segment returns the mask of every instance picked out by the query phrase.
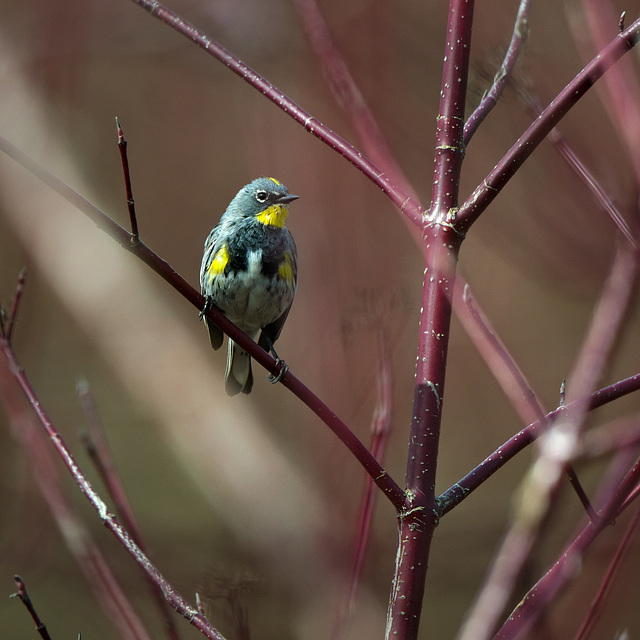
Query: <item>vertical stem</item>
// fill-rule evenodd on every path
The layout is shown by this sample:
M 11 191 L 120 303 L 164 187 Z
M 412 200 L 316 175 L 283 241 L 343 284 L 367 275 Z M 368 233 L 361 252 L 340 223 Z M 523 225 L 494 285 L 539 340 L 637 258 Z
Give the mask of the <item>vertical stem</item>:
M 450 0 L 449 18 L 445 48 L 439 112 L 437 121 L 435 157 L 431 206 L 428 217 L 438 223 L 448 223 L 455 219 L 455 212 L 458 202 L 459 181 L 464 153 L 463 135 L 468 72 L 474 4 L 474 0 Z
M 464 155 L 463 132 L 465 103 L 474 0 L 450 0 L 449 14 L 439 114 L 437 123 L 432 202 L 423 230 L 427 261 L 424 280 L 415 387 L 406 476 L 406 495 L 404 508 L 399 513 L 399 536 L 395 572 L 388 612 L 386 637 L 413 640 L 417 638 L 425 586 L 430 545 L 438 520 L 435 490 L 436 471 L 452 304 L 452 292 L 461 237 L 453 227 L 457 209 L 460 174 Z
M 459 238 L 450 227 L 439 225 L 428 228 L 425 234 L 429 247 L 429 265 L 425 273 L 423 296 L 423 311 L 420 326 L 420 340 L 406 476 L 406 493 L 405 508 L 399 514 L 399 534 L 395 573 L 390 600 L 387 623 L 387 639 L 413 640 L 417 637 L 425 585 L 430 546 L 434 531 L 438 523 L 438 513 L 435 492 L 436 469 L 451 313 L 451 296 L 459 247 Z

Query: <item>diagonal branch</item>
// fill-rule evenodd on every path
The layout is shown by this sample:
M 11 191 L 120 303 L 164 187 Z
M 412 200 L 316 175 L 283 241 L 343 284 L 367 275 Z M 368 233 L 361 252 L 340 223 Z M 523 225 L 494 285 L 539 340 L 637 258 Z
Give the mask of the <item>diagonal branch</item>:
M 535 421 L 517 433 L 504 443 L 471 471 L 439 496 L 438 500 L 440 517 L 445 515 L 458 505 L 515 456 L 538 438 L 546 424 L 554 421 L 567 409 L 572 410 L 576 407 L 578 402 L 583 402 L 589 412 L 629 394 L 640 390 L 640 373 L 593 392 L 584 399 L 580 398 L 547 414 L 544 421 Z
M 167 602 L 210 640 L 225 640 L 222 635 L 172 587 L 128 534 L 95 491 L 73 457 L 61 436 L 54 426 L 42 405 L 25 372 L 20 365 L 12 348 L 4 336 L 0 336 L 0 349 L 6 361 L 6 365 L 24 394 L 42 427 L 78 486 L 98 514 L 106 528 L 111 531 L 145 573 L 161 590 Z M 145 633 L 134 637 L 141 638 L 146 637 Z
M 3 365 L 0 369 L 0 399 L 9 418 L 9 424 L 15 440 L 19 442 L 30 465 L 37 485 L 53 517 L 61 536 L 96 600 L 120 635 L 125 635 L 130 640 L 152 640 L 115 576 L 102 552 L 67 495 L 67 489 L 60 475 L 57 460 L 44 433 L 40 431 L 35 419 L 21 400 L 8 368 Z
M 626 148 L 634 170 L 636 182 L 640 182 L 640 86 L 632 61 L 627 59 L 618 64 L 606 77 L 603 85 L 599 87 L 600 98 L 609 115 L 611 123 L 618 131 L 619 140 Z M 620 9 L 610 0 L 583 0 L 582 5 L 587 20 L 587 24 L 595 50 L 602 48 L 616 26 L 620 29 L 624 22 L 624 14 L 618 19 Z M 570 17 L 569 24 L 575 23 Z
M 20 576 L 15 575 L 14 580 L 17 590 L 17 592 L 10 597 L 18 596 L 28 611 L 42 640 L 52 640 L 45 624 L 41 620 L 28 594 L 25 583 Z
M 638 256 L 626 242 L 617 252 L 607 280 L 604 285 L 585 338 L 567 385 L 570 392 L 580 399 L 570 408 L 566 407 L 555 423 L 546 431 L 541 442 L 540 453 L 523 480 L 512 522 L 478 598 L 462 631 L 461 640 L 482 640 L 489 638 L 512 594 L 517 580 L 543 532 L 543 528 L 556 496 L 565 470 L 579 452 L 580 438 L 587 410 L 587 396 L 595 387 L 609 359 L 616 340 L 620 335 L 620 327 L 628 309 L 638 266 Z
M 576 634 L 573 640 L 586 640 L 589 636 L 595 624 L 599 618 L 616 576 L 620 568 L 622 561 L 629 550 L 634 535 L 640 523 L 640 506 L 636 511 L 628 525 L 620 543 L 608 567 L 599 589 L 591 604 L 580 628 Z
M 516 142 L 459 209 L 455 227 L 461 232 L 465 233 L 484 211 L 527 159 L 555 126 L 616 61 L 633 48 L 640 38 L 640 18 L 608 44 L 557 96 Z
M 612 496 L 605 496 L 605 500 L 597 501 L 597 506 L 605 505 L 599 512 L 600 517 L 596 523 L 589 522 L 568 546 L 561 556 L 526 595 L 494 637 L 494 640 L 509 640 L 526 637 L 547 604 L 553 602 L 565 585 L 579 573 L 584 555 L 601 531 L 629 505 L 625 500 L 640 481 L 640 461 L 636 460 L 633 466 L 618 485 Z
M 616 206 L 612 199 L 598 182 L 595 177 L 580 158 L 562 133 L 556 128 L 550 132 L 548 139 L 555 147 L 560 155 L 586 186 L 597 204 L 602 208 L 625 238 L 636 250 L 640 250 L 640 244 L 634 236 L 630 227 Z M 528 98 L 530 109 L 536 117 L 540 116 L 542 110 L 536 100 L 532 96 Z
M 468 284 L 465 284 L 462 295 L 462 305 L 459 301 L 459 296 L 454 296 L 454 303 L 458 302 L 457 315 L 496 379 L 521 419 L 528 422 L 537 420 L 545 424 L 545 409 L 510 352 L 497 334 L 482 310 L 473 299 Z M 572 465 L 568 465 L 566 471 L 570 483 L 590 517 L 594 517 L 595 513 Z
M 358 137 L 363 148 L 375 164 L 382 168 L 392 181 L 417 201 L 417 196 L 405 173 L 400 166 L 379 126 L 375 117 L 356 83 L 332 38 L 327 24 L 316 0 L 293 0 L 310 45 L 321 65 L 327 80 L 338 104 L 349 118 L 351 124 Z
M 102 421 L 86 380 L 80 380 L 77 385 L 77 394 L 88 424 L 88 432 L 81 433 L 80 438 L 88 455 L 96 468 L 110 497 L 113 501 L 116 511 L 134 541 L 144 553 L 148 553 L 141 531 L 120 477 L 116 469 Z M 161 590 L 156 583 L 150 580 L 148 584 L 151 588 L 153 598 L 157 603 L 164 622 L 168 637 L 172 640 L 180 640 L 180 636 L 176 628 L 173 613 L 164 598 Z
M 399 187 L 377 166 L 353 146 L 302 108 L 264 78 L 222 46 L 197 28 L 155 0 L 131 0 L 137 5 L 193 42 L 221 62 L 305 128 L 310 133 L 322 141 L 352 164 L 365 175 L 388 196 L 413 223 L 420 226 L 423 212 L 421 206 L 405 191 Z
M 124 248 L 144 262 L 198 309 L 203 309 L 205 301 L 203 297 L 166 262 L 140 241 L 132 242 L 133 236 L 86 199 L 5 139 L 0 136 L 0 150 L 26 169 L 69 202 L 90 219 L 103 231 L 112 237 Z M 404 492 L 377 461 L 364 445 L 338 416 L 289 370 L 281 377 L 281 382 L 318 416 L 336 435 L 345 445 L 373 479 L 398 511 L 404 503 Z M 259 363 L 274 375 L 280 374 L 280 366 L 273 357 L 261 348 L 214 307 L 207 310 L 207 316 Z
M 461 295 L 454 295 L 454 307 L 457 317 L 463 325 L 470 338 L 519 416 L 521 420 L 528 422 L 539 421 L 544 423 L 546 413 L 538 397 L 531 387 L 523 372 L 473 297 L 469 285 L 465 284 Z
M 522 46 L 526 41 L 528 34 L 528 16 L 532 0 L 521 0 L 514 27 L 511 41 L 500 68 L 497 72 L 492 85 L 488 92 L 484 95 L 480 103 L 464 124 L 464 143 L 466 147 L 479 126 L 494 107 L 501 95 L 515 67 Z

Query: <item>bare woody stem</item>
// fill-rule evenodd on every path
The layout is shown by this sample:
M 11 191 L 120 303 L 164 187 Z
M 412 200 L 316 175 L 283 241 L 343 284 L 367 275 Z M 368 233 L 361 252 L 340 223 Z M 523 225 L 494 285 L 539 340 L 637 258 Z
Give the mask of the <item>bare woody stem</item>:
M 503 91 L 514 69 L 522 46 L 528 36 L 528 16 L 532 0 L 521 0 L 516 19 L 511 41 L 500 68 L 496 74 L 490 89 L 483 97 L 480 103 L 467 120 L 464 127 L 464 141 L 466 146 L 479 126 L 494 107 Z
M 15 293 L 11 311 L 2 327 L 2 330 L 6 338 L 7 342 L 11 343 L 11 341 L 13 330 L 17 321 L 19 307 L 24 290 L 24 286 L 28 269 L 25 265 L 20 272 Z M 3 317 L 1 312 L 0 314 L 0 319 Z
M 129 164 L 127 152 L 127 142 L 124 136 L 124 133 L 118 118 L 116 117 L 116 123 L 118 139 L 118 143 L 123 169 L 123 175 L 125 183 L 125 187 L 127 203 L 130 219 L 131 227 L 132 243 L 137 242 L 139 235 L 133 195 L 130 174 Z
M 461 238 L 451 226 L 450 221 L 456 209 L 463 156 L 463 126 L 474 0 L 450 0 L 439 114 L 437 125 L 432 202 L 424 228 L 424 239 L 427 258 L 424 281 L 416 376 L 406 475 L 407 496 L 405 510 L 399 514 L 399 536 L 395 572 L 389 606 L 386 637 L 412 640 L 417 637 L 424 593 L 430 545 L 438 520 L 435 490 L 436 470 L 452 306 L 451 300 Z
M 415 224 L 419 224 L 423 211 L 419 204 L 410 195 L 393 183 L 389 176 L 353 146 L 298 105 L 254 70 L 197 28 L 154 0 L 131 0 L 136 4 L 155 17 L 177 31 L 225 65 L 311 133 L 350 162 L 384 192 Z
M 36 415 L 41 425 L 76 483 L 98 514 L 106 528 L 110 530 L 152 581 L 160 588 L 167 602 L 210 640 L 224 640 L 223 636 L 195 609 L 178 593 L 171 586 L 123 528 L 95 491 L 78 465 L 44 409 L 24 371 L 20 366 L 10 345 L 2 335 L 0 339 L 0 350 L 6 359 L 9 368 Z
M 60 475 L 60 465 L 45 433 L 40 431 L 36 420 L 19 396 L 9 368 L 2 366 L 0 370 L 0 397 L 6 411 L 13 436 L 23 449 L 40 492 L 72 557 L 75 561 L 95 599 L 120 635 L 131 640 L 152 640 L 111 570 L 106 559 L 99 549 L 67 495 L 67 488 Z M 68 612 L 72 616 L 72 606 Z
M 535 421 L 514 435 L 464 477 L 440 495 L 438 499 L 439 509 L 439 516 L 444 516 L 485 482 L 491 476 L 536 439 L 547 424 L 559 418 L 562 412 L 573 409 L 580 403 L 585 402 L 587 410 L 592 410 L 614 401 L 623 396 L 640 390 L 640 373 L 590 394 L 586 399 L 578 399 L 566 406 L 562 406 L 548 413 L 543 420 Z
M 569 580 L 573 578 L 581 565 L 582 558 L 597 536 L 620 512 L 625 499 L 640 482 L 640 461 L 637 461 L 621 482 L 614 496 L 608 500 L 605 507 L 599 511 L 599 520 L 595 523 L 589 522 L 570 544 L 562 555 L 528 593 L 494 637 L 494 640 L 506 640 L 518 637 L 526 637 L 548 603 L 553 601 Z
M 592 602 L 580 628 L 576 634 L 574 640 L 586 640 L 590 636 L 594 626 L 599 618 L 608 596 L 613 582 L 622 564 L 623 559 L 628 552 L 640 523 L 640 507 L 636 507 L 636 511 L 626 529 L 622 539 L 611 561 L 596 595 Z
M 121 520 L 134 541 L 144 553 L 148 553 L 139 527 L 122 482 L 116 468 L 107 439 L 102 421 L 86 380 L 82 380 L 77 385 L 77 394 L 88 424 L 88 431 L 81 434 L 81 440 L 89 457 L 97 470 Z M 172 640 L 181 640 L 176 627 L 173 612 L 164 598 L 161 589 L 153 580 L 149 580 L 153 598 L 157 603 L 163 618 L 168 637 Z
M 310 45 L 322 67 L 325 77 L 331 88 L 336 101 L 347 116 L 363 148 L 372 161 L 386 173 L 392 181 L 413 198 L 417 200 L 415 191 L 392 151 L 371 110 L 332 38 L 327 24 L 316 0 L 293 0 L 295 6 Z M 416 214 L 414 222 L 419 223 L 422 217 Z
M 585 185 L 591 194 L 594 200 L 610 218 L 624 237 L 636 250 L 640 250 L 640 244 L 634 236 L 630 227 L 612 199 L 598 182 L 594 176 L 577 154 L 559 129 L 555 128 L 549 133 L 548 140 L 553 143 L 558 152 L 568 165 L 572 169 Z M 537 117 L 541 114 L 541 110 L 536 100 L 531 96 L 529 100 L 529 110 Z
M 17 591 L 14 595 L 20 598 L 20 599 L 27 609 L 42 640 L 51 640 L 51 637 L 45 625 L 40 619 L 28 593 L 24 582 L 20 576 L 16 575 L 15 574 L 14 579 L 16 585 Z
M 511 148 L 482 182 L 467 199 L 458 212 L 456 226 L 460 232 L 466 232 L 493 200 L 531 154 L 565 115 L 609 68 L 635 45 L 640 37 L 640 20 L 636 20 L 628 29 L 621 33 L 590 62 L 565 88 L 549 105 Z
M 496 333 L 481 309 L 473 299 L 468 284 L 465 284 L 462 296 L 462 304 L 457 304 L 458 318 L 462 321 L 480 353 L 522 420 L 527 422 L 537 420 L 544 423 L 546 412 L 537 396 L 533 391 L 526 377 L 505 345 Z M 572 465 L 568 465 L 566 472 L 570 482 L 587 512 L 591 517 L 595 513 Z
M 77 208 L 97 225 L 103 231 L 112 237 L 122 246 L 145 263 L 198 309 L 203 309 L 205 298 L 198 292 L 167 263 L 141 241 L 133 242 L 134 236 L 112 220 L 102 211 L 6 140 L 0 136 L 0 151 L 5 153 Z M 404 492 L 344 422 L 289 370 L 281 378 L 282 384 L 290 390 L 322 420 L 346 446 L 397 510 L 401 510 L 404 503 Z M 258 346 L 213 306 L 207 312 L 207 316 L 257 361 L 262 366 L 275 376 L 279 374 L 280 366 L 273 357 Z

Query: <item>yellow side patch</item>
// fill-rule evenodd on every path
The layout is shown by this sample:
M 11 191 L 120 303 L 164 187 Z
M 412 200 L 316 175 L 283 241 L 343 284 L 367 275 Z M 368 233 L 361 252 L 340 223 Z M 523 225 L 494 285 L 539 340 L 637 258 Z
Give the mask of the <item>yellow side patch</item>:
M 276 179 L 272 177 L 268 178 L 278 186 L 282 186 L 281 182 L 280 182 Z
M 211 263 L 207 271 L 210 284 L 216 276 L 224 272 L 224 270 L 229 260 L 229 254 L 226 245 L 223 245 L 215 254 Z
M 278 275 L 280 279 L 285 280 L 285 282 L 292 284 L 294 280 L 292 256 L 290 252 L 286 252 L 284 261 L 280 265 L 278 269 Z
M 280 228 L 284 227 L 285 221 L 289 211 L 287 205 L 275 204 L 269 207 L 265 210 L 257 215 L 256 219 L 263 224 Z

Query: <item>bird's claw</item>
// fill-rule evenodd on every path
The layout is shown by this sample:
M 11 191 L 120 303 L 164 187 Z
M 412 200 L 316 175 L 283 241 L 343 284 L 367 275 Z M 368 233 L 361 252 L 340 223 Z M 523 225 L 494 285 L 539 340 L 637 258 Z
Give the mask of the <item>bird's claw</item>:
M 202 319 L 208 311 L 212 306 L 212 300 L 211 296 L 205 296 L 205 302 L 202 309 L 199 313 L 199 319 Z
M 279 365 L 279 371 L 277 375 L 270 374 L 268 379 L 270 383 L 275 384 L 279 382 L 284 374 L 289 370 L 289 368 L 285 361 L 278 358 L 276 358 L 276 365 Z

